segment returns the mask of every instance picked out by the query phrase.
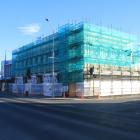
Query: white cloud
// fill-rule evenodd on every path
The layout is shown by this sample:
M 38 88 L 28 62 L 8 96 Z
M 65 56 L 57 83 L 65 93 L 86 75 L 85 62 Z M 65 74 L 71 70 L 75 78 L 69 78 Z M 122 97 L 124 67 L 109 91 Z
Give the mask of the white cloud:
M 37 24 L 30 24 L 25 26 L 19 27 L 18 26 L 18 30 L 22 32 L 22 33 L 27 35 L 31 35 L 40 31 L 40 26 Z

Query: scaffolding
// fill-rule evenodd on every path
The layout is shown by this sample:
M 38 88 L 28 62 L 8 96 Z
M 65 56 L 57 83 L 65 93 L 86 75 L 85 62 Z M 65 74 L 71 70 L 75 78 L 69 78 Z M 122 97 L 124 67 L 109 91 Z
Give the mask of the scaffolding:
M 101 26 L 94 25 L 87 23 L 81 22 L 77 24 L 67 24 L 63 26 L 59 27 L 58 31 L 51 35 L 24 46 L 14 51 L 13 52 L 13 76 L 25 76 L 28 69 L 30 69 L 32 74 L 42 74 L 51 73 L 52 69 L 52 60 L 50 59 L 52 52 L 52 40 L 54 36 L 54 45 L 55 59 L 54 61 L 55 65 L 54 69 L 60 83 L 69 84 L 72 89 L 76 90 L 76 83 L 81 82 L 88 81 L 92 81 L 92 94 L 96 91 L 101 91 L 102 87 L 102 81 L 106 80 L 110 80 L 111 93 L 113 93 L 113 81 L 121 80 L 121 88 L 125 80 L 130 80 L 130 84 L 134 79 L 138 81 L 140 76 L 139 69 L 138 65 L 140 60 L 139 56 L 140 52 L 139 48 L 137 44 L 137 37 L 123 32 Z M 98 81 L 99 89 L 94 88 L 94 85 L 96 85 L 95 81 Z M 90 75 L 90 68 L 94 69 L 93 76 Z M 133 85 L 131 84 L 131 91 Z M 121 92 L 123 93 L 122 87 Z

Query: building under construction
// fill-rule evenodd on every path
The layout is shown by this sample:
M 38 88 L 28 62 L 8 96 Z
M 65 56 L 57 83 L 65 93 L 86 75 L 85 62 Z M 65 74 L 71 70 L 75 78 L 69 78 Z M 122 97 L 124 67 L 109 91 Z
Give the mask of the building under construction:
M 54 66 L 54 70 L 57 75 L 58 82 L 68 86 L 69 96 L 105 96 L 112 95 L 135 94 L 140 94 L 140 67 L 139 69 L 140 56 L 139 58 L 140 52 L 137 37 L 120 31 L 109 28 L 103 27 L 82 22 L 77 24 L 67 24 L 59 28 L 57 32 L 53 34 L 38 40 L 13 51 L 12 58 L 13 63 L 12 74 L 16 77 L 21 76 L 25 77 L 29 70 L 32 75 L 42 76 L 45 74 L 52 73 L 52 67 L 54 62 Z M 51 56 L 54 50 L 54 61 L 53 62 Z M 54 48 L 53 45 L 53 38 L 54 40 Z

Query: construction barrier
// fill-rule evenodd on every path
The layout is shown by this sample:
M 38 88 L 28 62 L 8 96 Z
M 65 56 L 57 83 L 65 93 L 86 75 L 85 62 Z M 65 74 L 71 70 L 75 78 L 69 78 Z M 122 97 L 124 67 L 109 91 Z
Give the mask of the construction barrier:
M 63 85 L 60 83 L 53 83 L 55 84 L 49 83 L 44 83 L 43 86 L 44 96 L 53 97 L 51 96 L 58 97 L 62 97 L 63 95 L 63 90 L 64 92 L 63 88 Z
M 9 84 L 9 92 L 15 93 L 17 95 L 23 95 L 25 90 L 25 85 L 23 84 Z
M 50 97 L 54 96 L 55 97 L 61 97 L 65 94 L 64 93 L 68 92 L 68 88 L 67 86 L 63 86 L 63 84 L 59 83 L 53 83 L 55 84 L 49 83 L 35 84 L 27 83 L 25 84 L 9 84 L 9 92 L 11 92 L 17 95 L 29 94 L 27 95 L 32 96 L 42 95 Z
M 31 85 L 30 89 L 31 89 L 29 94 L 33 95 L 31 96 L 38 95 L 43 95 L 43 84 L 31 84 L 30 87 Z

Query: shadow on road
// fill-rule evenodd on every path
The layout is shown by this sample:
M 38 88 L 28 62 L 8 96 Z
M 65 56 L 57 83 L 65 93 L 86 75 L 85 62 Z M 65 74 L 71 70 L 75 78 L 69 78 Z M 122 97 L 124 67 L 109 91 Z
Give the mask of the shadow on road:
M 109 132 L 105 135 L 114 135 L 113 132 L 117 133 L 126 134 L 132 139 L 137 139 L 140 135 L 140 100 L 134 101 L 122 101 L 122 103 L 119 99 L 109 100 L 90 100 L 90 103 L 88 100 L 84 101 L 80 100 L 72 100 L 74 99 L 68 100 L 47 100 L 43 98 L 27 98 L 23 97 L 21 98 L 14 96 L 4 94 L 0 94 L 0 121 L 4 120 L 13 126 L 15 125 L 18 129 L 23 129 L 27 133 L 32 133 L 38 131 L 38 135 L 36 136 L 40 139 L 43 139 L 45 129 L 49 129 L 50 133 L 52 133 L 51 128 L 53 129 L 59 128 L 59 129 L 56 133 L 63 128 L 63 131 L 70 130 L 66 133 L 77 133 L 74 135 L 81 134 L 86 135 L 92 138 L 93 134 L 99 138 L 103 130 Z M 99 134 L 95 133 L 98 129 L 100 130 Z M 120 134 L 120 139 L 125 139 L 125 135 L 123 138 Z M 134 134 L 136 138 L 131 138 Z M 53 134 L 50 136 L 53 137 Z M 55 126 L 54 128 L 51 126 Z M 49 126 L 49 128 L 46 127 Z

